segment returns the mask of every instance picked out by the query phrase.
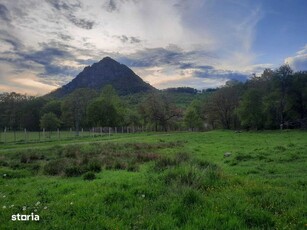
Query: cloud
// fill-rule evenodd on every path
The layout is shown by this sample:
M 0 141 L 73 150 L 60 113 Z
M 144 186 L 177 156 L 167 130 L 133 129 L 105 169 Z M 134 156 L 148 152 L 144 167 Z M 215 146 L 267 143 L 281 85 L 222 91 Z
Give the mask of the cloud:
M 296 71 L 307 71 L 307 43 L 301 50 L 297 52 L 295 56 L 286 58 L 285 61 L 285 63 L 287 63 Z
M 91 65 L 106 56 L 110 56 L 132 68 L 141 78 L 158 87 L 162 88 L 180 85 L 203 87 L 222 84 L 225 79 L 242 79 L 255 69 L 255 55 L 252 46 L 257 24 L 262 19 L 262 11 L 260 6 L 252 1 L 245 5 L 233 0 L 225 0 L 222 5 L 214 1 L 204 0 L 141 0 L 90 0 L 86 1 L 74 0 L 48 0 L 44 1 L 28 0 L 19 0 L 17 5 L 16 1 L 2 0 L 0 7 L 0 20 L 7 22 L 0 30 L 0 60 L 10 67 L 6 73 L 9 76 L 22 78 L 27 76 L 29 69 L 33 70 L 30 75 L 32 80 L 39 81 L 44 84 L 57 85 L 65 84 L 87 65 Z M 9 78 L 1 78 L 0 85 L 6 85 L 8 91 L 10 86 L 5 82 Z M 21 81 L 13 81 L 17 86 Z
M 4 4 L 0 4 L 0 20 L 2 20 L 6 22 L 10 22 L 11 20 L 10 12 L 9 11 L 5 5 Z

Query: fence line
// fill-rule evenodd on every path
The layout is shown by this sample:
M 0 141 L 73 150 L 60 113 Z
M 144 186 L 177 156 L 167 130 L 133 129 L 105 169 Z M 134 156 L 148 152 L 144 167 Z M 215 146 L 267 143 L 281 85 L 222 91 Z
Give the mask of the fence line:
M 96 127 L 88 129 L 82 128 L 78 131 L 71 128 L 67 130 L 62 130 L 58 129 L 56 130 L 50 131 L 43 129 L 39 131 L 28 131 L 27 129 L 21 130 L 11 130 L 5 129 L 0 131 L 0 144 L 16 143 L 26 143 L 30 142 L 33 143 L 42 142 L 67 140 L 77 138 L 95 137 L 102 136 L 109 136 L 116 134 L 123 134 L 136 133 L 148 131 L 153 131 L 142 127 L 126 127 L 122 126 L 120 127 Z

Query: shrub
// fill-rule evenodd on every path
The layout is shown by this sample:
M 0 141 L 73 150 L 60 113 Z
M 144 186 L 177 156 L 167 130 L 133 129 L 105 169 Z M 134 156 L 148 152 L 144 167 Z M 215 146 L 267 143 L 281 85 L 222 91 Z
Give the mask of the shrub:
M 67 164 L 67 161 L 63 159 L 59 159 L 57 160 L 53 160 L 47 163 L 44 167 L 44 173 L 48 175 L 58 175 L 62 174 Z
M 84 169 L 80 166 L 72 166 L 65 169 L 65 175 L 68 177 L 73 177 L 82 175 L 84 173 Z
M 95 161 L 91 161 L 88 165 L 87 167 L 88 171 L 96 172 L 100 172 L 101 170 L 101 166 L 99 162 Z
M 94 173 L 95 172 L 88 172 L 84 174 L 83 177 L 84 180 L 92 180 L 96 179 L 96 177 Z

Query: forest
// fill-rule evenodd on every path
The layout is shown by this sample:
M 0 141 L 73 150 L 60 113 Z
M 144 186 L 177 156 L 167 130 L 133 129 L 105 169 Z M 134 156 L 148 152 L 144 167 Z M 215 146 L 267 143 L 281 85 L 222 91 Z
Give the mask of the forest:
M 219 88 L 200 91 L 186 87 L 176 88 L 165 90 L 154 90 L 150 92 L 119 96 L 111 85 L 106 85 L 101 92 L 86 88 L 79 88 L 61 100 L 46 96 L 36 97 L 12 92 L 0 93 L 0 126 L 2 130 L 21 130 L 26 129 L 30 131 L 66 129 L 72 128 L 77 131 L 82 128 L 101 127 L 114 127 L 131 126 L 142 127 L 146 130 L 157 131 L 185 130 L 198 131 L 217 129 L 247 130 L 280 129 L 307 129 L 307 71 L 295 72 L 286 64 L 274 70 L 266 68 L 261 75 L 254 74 L 246 83 L 233 80 L 227 81 L 225 85 Z

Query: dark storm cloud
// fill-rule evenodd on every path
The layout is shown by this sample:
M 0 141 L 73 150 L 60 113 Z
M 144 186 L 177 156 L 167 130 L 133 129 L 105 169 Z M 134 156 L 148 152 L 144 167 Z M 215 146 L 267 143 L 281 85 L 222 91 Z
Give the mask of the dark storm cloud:
M 11 21 L 11 18 L 10 13 L 6 6 L 4 4 L 0 4 L 0 19 L 4 21 L 9 22 Z

